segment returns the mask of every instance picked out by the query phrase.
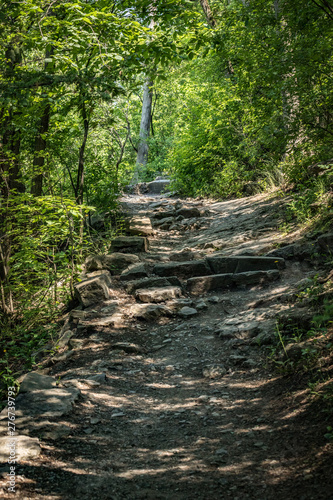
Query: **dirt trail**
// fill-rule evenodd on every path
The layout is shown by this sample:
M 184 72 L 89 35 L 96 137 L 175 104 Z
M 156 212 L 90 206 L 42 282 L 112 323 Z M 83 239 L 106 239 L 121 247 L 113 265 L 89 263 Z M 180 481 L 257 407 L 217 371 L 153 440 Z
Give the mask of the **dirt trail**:
M 293 306 L 289 299 L 300 281 L 316 272 L 308 263 L 288 260 L 278 280 L 211 291 L 191 298 L 185 291 L 185 308 L 197 310 L 192 316 L 162 315 L 154 320 L 136 319 L 130 312 L 136 301 L 119 287 L 111 299 L 103 304 L 104 310 L 117 304 L 116 314 L 126 314 L 115 324 L 98 324 L 101 305 L 86 309 L 96 316 L 77 323 L 70 357 L 56 363 L 48 372 L 65 387 L 78 387 L 80 395 L 69 414 L 54 420 L 70 429 L 66 437 L 41 438 L 41 454 L 38 458 L 20 463 L 17 480 L 17 497 L 23 499 L 139 499 L 258 500 L 283 499 L 316 500 L 333 498 L 330 446 L 323 439 L 324 430 L 301 392 L 289 398 L 285 380 L 270 371 L 266 361 L 277 315 Z M 284 239 L 279 231 L 281 199 L 261 195 L 255 197 L 219 203 L 181 201 L 185 207 L 200 209 L 200 217 L 194 217 L 188 226 L 157 230 L 150 240 L 149 251 L 139 256 L 148 266 L 191 258 L 193 262 L 213 254 L 252 256 L 265 254 Z M 128 210 L 137 216 L 170 209 L 177 201 L 158 197 L 128 197 L 123 200 Z M 117 342 L 131 343 L 133 352 L 129 346 L 115 348 Z M 12 498 L 7 492 L 4 480 L 3 498 Z

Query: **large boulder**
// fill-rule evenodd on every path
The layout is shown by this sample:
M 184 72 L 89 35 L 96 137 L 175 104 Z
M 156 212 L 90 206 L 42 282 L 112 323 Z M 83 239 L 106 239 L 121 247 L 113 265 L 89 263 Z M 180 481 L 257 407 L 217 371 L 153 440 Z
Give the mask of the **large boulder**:
M 136 253 L 147 252 L 149 245 L 147 237 L 134 236 L 119 236 L 112 240 L 110 250 L 114 252 L 129 253 Z
M 170 180 L 168 179 L 159 179 L 147 183 L 148 193 L 155 194 L 159 194 L 165 191 L 167 191 L 170 186 Z

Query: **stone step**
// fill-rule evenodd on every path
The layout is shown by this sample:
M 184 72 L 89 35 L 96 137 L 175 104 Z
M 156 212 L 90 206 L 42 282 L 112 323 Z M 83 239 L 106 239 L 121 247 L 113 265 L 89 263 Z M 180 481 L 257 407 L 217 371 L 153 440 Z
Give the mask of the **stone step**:
M 145 236 L 149 236 L 154 234 L 154 230 L 153 230 L 150 219 L 147 217 L 135 216 L 130 220 L 128 232 L 131 235 Z
M 153 277 L 145 278 L 137 280 L 130 281 L 126 286 L 126 292 L 129 294 L 133 294 L 136 290 L 140 289 L 157 288 L 161 288 L 170 286 L 174 286 L 181 287 L 181 283 L 178 278 L 174 276 L 167 277 L 169 278 L 161 277 Z
M 149 243 L 147 237 L 137 236 L 120 236 L 113 239 L 111 243 L 110 251 L 114 252 L 127 253 L 137 253 L 146 252 L 149 247 Z
M 267 271 L 251 271 L 234 274 L 231 273 L 219 274 L 208 276 L 193 277 L 187 280 L 186 287 L 188 292 L 194 295 L 200 295 L 212 291 L 227 288 L 233 286 L 239 286 L 259 284 L 273 281 L 279 278 L 280 274 L 278 270 L 269 270 Z
M 74 286 L 75 296 L 80 302 L 83 307 L 88 307 L 93 304 L 101 302 L 110 298 L 109 288 L 111 285 L 111 274 L 107 271 L 105 271 L 100 274 L 96 276 L 90 278 L 79 283 Z
M 144 278 L 148 277 L 148 267 L 145 263 L 141 263 L 139 264 L 135 264 L 130 266 L 120 274 L 120 281 L 129 281 L 137 279 Z
M 182 297 L 182 291 L 180 287 L 172 286 L 166 286 L 168 287 L 156 288 L 152 288 L 140 289 L 136 290 L 135 295 L 136 299 L 140 300 L 141 302 L 150 303 L 158 303 L 163 302 L 174 299 Z
M 107 270 L 111 272 L 111 274 L 119 274 L 129 266 L 140 262 L 139 256 L 135 255 L 126 253 L 126 254 L 117 252 L 112 254 L 104 255 L 91 255 L 86 259 L 85 264 L 86 271 L 88 272 L 100 270 Z
M 206 260 L 214 274 L 241 273 L 251 271 L 264 271 L 278 269 L 283 269 L 285 266 L 285 262 L 283 258 L 273 257 L 249 256 L 235 256 L 227 257 L 218 255 L 216 256 L 210 256 L 206 257 Z
M 211 270 L 205 259 L 200 260 L 196 260 L 184 262 L 172 262 L 168 263 L 156 264 L 153 269 L 153 273 L 157 275 L 162 277 L 175 276 L 179 278 L 186 279 L 196 276 L 203 276 L 207 275 L 212 274 Z

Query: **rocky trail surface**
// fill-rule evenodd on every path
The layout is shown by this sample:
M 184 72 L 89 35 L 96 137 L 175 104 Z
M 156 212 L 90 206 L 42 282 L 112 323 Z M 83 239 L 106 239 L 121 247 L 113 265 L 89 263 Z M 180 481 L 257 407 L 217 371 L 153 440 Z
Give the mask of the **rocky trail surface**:
M 178 200 L 161 196 L 128 196 L 121 200 L 128 219 L 126 235 L 112 240 L 109 255 L 88 257 L 81 282 L 76 285 L 77 297 L 81 304 L 68 315 L 62 329 L 58 353 L 50 360 L 41 361 L 41 370 L 25 375 L 17 399 L 16 421 L 18 464 L 15 495 L 21 499 L 139 499 L 258 500 L 283 499 L 316 500 L 333 498 L 332 471 L 332 446 L 325 441 L 322 415 L 318 420 L 304 391 L 289 392 L 288 381 L 276 374 L 266 361 L 270 348 L 275 341 L 277 318 L 290 315 L 306 322 L 311 317 L 305 303 L 295 307 L 295 296 L 318 271 L 312 256 L 333 248 L 333 234 L 307 240 L 296 231 L 287 237 L 278 230 L 284 202 L 276 196 L 259 195 L 250 198 L 221 202 Z M 13 498 L 7 489 L 7 466 L 1 469 L 1 498 Z M 0 439 L 0 460 L 6 461 L 6 436 Z M 0 417 L 0 426 L 5 434 L 7 424 L 5 408 Z

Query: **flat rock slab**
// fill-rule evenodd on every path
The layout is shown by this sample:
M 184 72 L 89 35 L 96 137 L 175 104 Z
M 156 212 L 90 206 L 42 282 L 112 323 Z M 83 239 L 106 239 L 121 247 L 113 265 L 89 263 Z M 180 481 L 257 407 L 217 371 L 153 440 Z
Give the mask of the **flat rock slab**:
M 193 295 L 199 295 L 215 290 L 225 289 L 231 286 L 236 286 L 251 285 L 273 281 L 279 278 L 280 274 L 278 270 L 272 270 L 270 271 L 253 271 L 234 274 L 229 273 L 225 274 L 220 274 L 209 276 L 194 277 L 187 280 L 186 289 Z
M 16 435 L 14 441 L 15 439 L 15 454 L 18 461 L 32 460 L 39 457 L 41 453 L 41 449 L 38 438 L 33 438 L 28 436 L 22 435 Z M 13 438 L 5 436 L 0 438 L 0 462 L 4 462 L 7 463 L 9 458 L 9 445 L 13 440 Z
M 141 319 L 149 321 L 151 320 L 155 320 L 163 316 L 168 316 L 172 315 L 172 311 L 167 307 L 163 305 L 153 304 L 136 304 L 129 309 L 129 314 L 133 316 L 134 318 Z
M 168 263 L 156 264 L 153 269 L 153 273 L 159 276 L 166 277 L 170 276 L 174 276 L 185 279 L 190 278 L 196 276 L 203 276 L 211 274 L 211 270 L 209 266 L 205 260 L 193 260 L 195 261 L 181 262 L 172 262 Z
M 106 269 L 112 274 L 118 274 L 124 270 L 130 265 L 135 264 L 140 262 L 139 256 L 132 254 L 127 254 L 116 252 L 111 254 L 105 255 L 91 255 L 86 259 L 85 263 L 85 267 L 88 272 Z
M 93 304 L 109 299 L 109 292 L 110 274 L 106 272 L 98 276 L 90 278 L 77 284 L 74 286 L 76 299 L 77 298 L 83 307 L 88 307 Z
M 37 390 L 52 389 L 57 387 L 57 382 L 53 377 L 41 374 L 37 372 L 31 372 L 26 374 L 23 379 L 20 385 L 20 393 L 31 392 Z
M 121 273 L 120 278 L 121 281 L 129 281 L 143 278 L 148 277 L 148 275 L 147 266 L 143 263 L 139 264 L 135 264 L 131 266 L 127 269 Z
M 154 288 L 156 287 L 181 286 L 181 283 L 178 278 L 174 276 L 171 276 L 167 278 L 159 277 L 154 277 L 156 278 L 151 277 L 133 281 L 128 283 L 126 287 L 127 293 L 131 294 L 135 292 L 136 290 L 141 289 Z
M 181 297 L 182 291 L 180 287 L 170 286 L 166 286 L 168 287 L 156 288 L 138 289 L 135 293 L 135 297 L 142 302 L 151 302 L 155 303 L 164 302 L 168 300 L 175 299 Z
M 230 257 L 218 256 L 208 256 L 206 259 L 213 273 L 216 274 L 241 273 L 251 271 L 262 271 L 278 269 L 283 269 L 285 265 L 284 259 L 276 257 L 245 256 Z
M 16 399 L 16 422 L 18 429 L 22 429 L 25 424 L 39 417 L 46 418 L 54 418 L 61 417 L 71 412 L 73 404 L 78 398 L 80 394 L 80 390 L 73 388 L 51 388 L 53 389 L 36 390 L 22 394 L 19 394 Z M 7 407 L 0 414 L 0 419 L 5 420 L 7 416 Z
M 68 425 L 63 423 L 53 422 L 46 420 L 39 420 L 37 416 L 36 418 L 32 419 L 21 428 L 19 430 L 22 435 L 29 436 L 33 436 L 45 439 L 54 440 L 62 439 L 66 437 L 72 433 L 72 428 Z M 0 423 L 0 428 L 1 432 L 6 433 L 5 423 Z
M 135 236 L 121 236 L 112 240 L 110 250 L 114 252 L 127 253 L 137 253 L 146 252 L 149 247 L 149 243 L 147 237 Z
M 154 231 L 152 227 L 150 219 L 148 217 L 144 217 L 136 216 L 137 217 L 133 217 L 130 221 L 128 232 L 132 235 L 147 236 L 153 235 Z
M 280 274 L 278 270 L 270 270 L 268 271 L 254 271 L 239 273 L 234 275 L 233 278 L 234 285 L 237 286 L 249 285 L 262 284 L 274 281 L 280 278 Z

